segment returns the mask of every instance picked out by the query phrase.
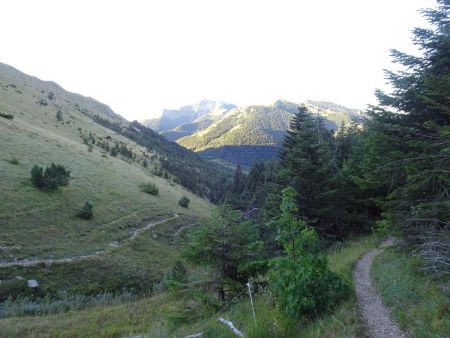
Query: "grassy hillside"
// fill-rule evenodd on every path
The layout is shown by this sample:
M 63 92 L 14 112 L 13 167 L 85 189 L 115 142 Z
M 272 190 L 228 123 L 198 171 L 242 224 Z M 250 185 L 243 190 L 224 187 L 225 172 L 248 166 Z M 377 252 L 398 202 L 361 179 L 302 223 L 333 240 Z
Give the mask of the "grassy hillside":
M 12 119 L 0 117 L 0 183 L 3 200 L 0 206 L 0 218 L 2 226 L 2 235 L 0 239 L 0 261 L 11 261 L 24 258 L 41 258 L 73 256 L 103 249 L 112 242 L 126 239 L 132 230 L 142 226 L 146 221 L 168 215 L 173 211 L 197 217 L 208 216 L 209 204 L 173 182 L 171 174 L 167 180 L 153 175 L 150 169 L 161 164 L 157 148 L 150 150 L 95 122 L 93 118 L 107 119 L 115 126 L 127 127 L 128 122 L 97 101 L 67 92 L 53 82 L 44 82 L 20 72 L 9 66 L 0 64 L 0 111 L 4 116 L 13 115 Z M 69 185 L 52 192 L 41 192 L 30 184 L 30 171 L 34 164 L 45 167 L 53 162 L 63 165 L 70 170 L 72 178 Z M 104 142 L 123 145 L 133 152 L 132 159 L 121 155 L 113 156 L 101 146 Z M 80 220 L 74 216 L 87 200 L 94 204 L 94 218 L 90 220 Z M 138 184 L 152 182 L 159 188 L 159 196 L 153 196 L 143 193 Z M 176 203 L 185 194 L 192 200 L 188 209 L 182 208 Z M 56 115 L 59 109 L 63 121 L 58 121 Z M 143 166 L 144 160 L 148 162 L 148 169 Z M 88 139 L 94 139 L 95 145 Z
M 21 318 L 9 318 L 0 320 L 0 334 L 9 337 L 87 337 L 119 337 L 139 335 L 146 337 L 182 337 L 199 331 L 199 327 L 205 333 L 205 337 L 235 337 L 224 325 L 217 322 L 215 311 L 195 320 L 183 325 L 174 325 L 170 318 L 180 309 L 181 299 L 164 293 L 159 295 L 125 303 L 120 305 L 100 306 L 77 312 L 63 313 L 48 316 L 28 317 L 26 321 Z M 263 294 L 255 298 L 258 327 L 254 326 L 248 298 L 244 292 L 242 298 L 232 303 L 219 314 L 225 318 L 230 320 L 249 337 L 303 337 L 307 338 L 316 337 L 365 337 L 365 330 L 359 319 L 356 300 L 354 296 L 340 306 L 332 313 L 326 314 L 314 320 L 301 319 L 297 321 L 289 320 L 274 307 L 269 295 Z M 350 281 L 352 267 L 362 254 L 376 245 L 377 241 L 376 237 L 366 237 L 337 246 L 328 253 L 330 265 L 334 271 L 341 273 Z

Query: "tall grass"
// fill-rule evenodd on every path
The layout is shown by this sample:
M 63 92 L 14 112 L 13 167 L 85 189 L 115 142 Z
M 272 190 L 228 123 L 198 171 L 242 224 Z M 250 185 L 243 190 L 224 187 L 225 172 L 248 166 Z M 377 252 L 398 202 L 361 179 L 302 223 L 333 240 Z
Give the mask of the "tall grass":
M 410 332 L 413 337 L 429 338 L 440 337 L 450 337 L 450 278 L 446 277 L 431 279 L 429 275 L 417 272 L 421 262 L 417 257 L 413 257 L 410 251 L 395 249 L 389 249 L 375 259 L 372 271 L 373 278 L 384 302 L 391 310 L 401 328 Z
M 52 314 L 74 310 L 82 310 L 95 305 L 112 305 L 121 303 L 121 302 L 134 300 L 137 296 L 127 291 L 118 294 L 108 293 L 104 293 L 93 296 L 89 296 L 74 294 L 61 293 L 56 296 L 45 295 L 43 298 L 35 299 L 28 297 L 19 297 L 18 299 L 14 300 L 10 298 L 0 304 L 0 318 L 28 316 L 38 316 Z

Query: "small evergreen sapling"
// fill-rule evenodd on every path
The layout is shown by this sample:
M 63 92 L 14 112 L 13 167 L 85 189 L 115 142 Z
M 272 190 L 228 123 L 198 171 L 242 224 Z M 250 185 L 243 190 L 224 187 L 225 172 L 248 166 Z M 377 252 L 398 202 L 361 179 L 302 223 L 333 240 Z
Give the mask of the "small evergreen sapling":
M 58 122 L 62 122 L 64 120 L 63 117 L 63 113 L 59 108 L 56 113 L 56 118 Z
M 317 233 L 313 228 L 307 227 L 305 221 L 297 218 L 298 209 L 295 199 L 295 190 L 291 188 L 283 189 L 283 197 L 281 205 L 282 216 L 275 220 L 278 227 L 278 235 L 277 239 L 284 249 L 285 256 L 274 258 L 270 263 L 269 284 L 279 306 L 288 316 L 297 317 L 304 315 L 313 316 L 323 311 L 329 310 L 348 294 L 349 287 L 341 277 L 329 270 L 326 257 L 319 250 Z
M 93 216 L 93 205 L 87 201 L 86 202 L 81 210 L 77 213 L 77 217 L 84 219 L 91 219 Z

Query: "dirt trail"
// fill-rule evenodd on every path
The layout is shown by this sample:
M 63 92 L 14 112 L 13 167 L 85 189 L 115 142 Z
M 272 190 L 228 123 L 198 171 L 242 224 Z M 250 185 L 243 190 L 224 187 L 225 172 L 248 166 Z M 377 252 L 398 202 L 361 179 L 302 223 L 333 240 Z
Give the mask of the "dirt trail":
M 8 262 L 0 263 L 0 268 L 15 266 L 22 266 L 27 267 L 42 264 L 48 265 L 62 263 L 67 263 L 79 261 L 95 257 L 103 254 L 111 250 L 122 246 L 136 239 L 141 233 L 154 227 L 177 218 L 179 215 L 173 212 L 173 216 L 154 222 L 149 223 L 143 227 L 138 229 L 134 230 L 129 238 L 125 240 L 118 244 L 114 242 L 110 244 L 110 248 L 104 250 L 98 251 L 85 255 L 56 259 L 41 259 L 33 260 L 25 259 L 12 262 Z
M 402 332 L 391 316 L 388 310 L 384 305 L 381 299 L 378 295 L 371 281 L 370 272 L 374 258 L 383 252 L 383 248 L 390 246 L 394 244 L 394 240 L 390 238 L 383 243 L 379 249 L 374 249 L 366 253 L 358 262 L 353 272 L 354 283 L 362 316 L 368 328 L 368 335 L 372 338 L 405 338 L 409 336 Z

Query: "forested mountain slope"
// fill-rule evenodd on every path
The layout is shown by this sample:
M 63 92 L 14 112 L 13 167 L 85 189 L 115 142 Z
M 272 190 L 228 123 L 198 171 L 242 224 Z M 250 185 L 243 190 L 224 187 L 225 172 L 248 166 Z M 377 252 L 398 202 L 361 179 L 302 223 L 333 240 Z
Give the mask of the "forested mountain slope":
M 279 100 L 270 106 L 259 105 L 235 108 L 215 123 L 203 130 L 177 140 L 180 145 L 208 156 L 220 158 L 231 162 L 248 166 L 258 160 L 264 160 L 277 157 L 278 151 L 293 115 L 297 112 L 299 104 L 283 100 Z M 343 123 L 347 125 L 354 123 L 362 123 L 364 117 L 363 113 L 357 110 L 344 107 L 328 102 L 309 101 L 305 103 L 311 115 L 318 116 L 324 120 L 325 126 L 329 129 L 335 130 Z

